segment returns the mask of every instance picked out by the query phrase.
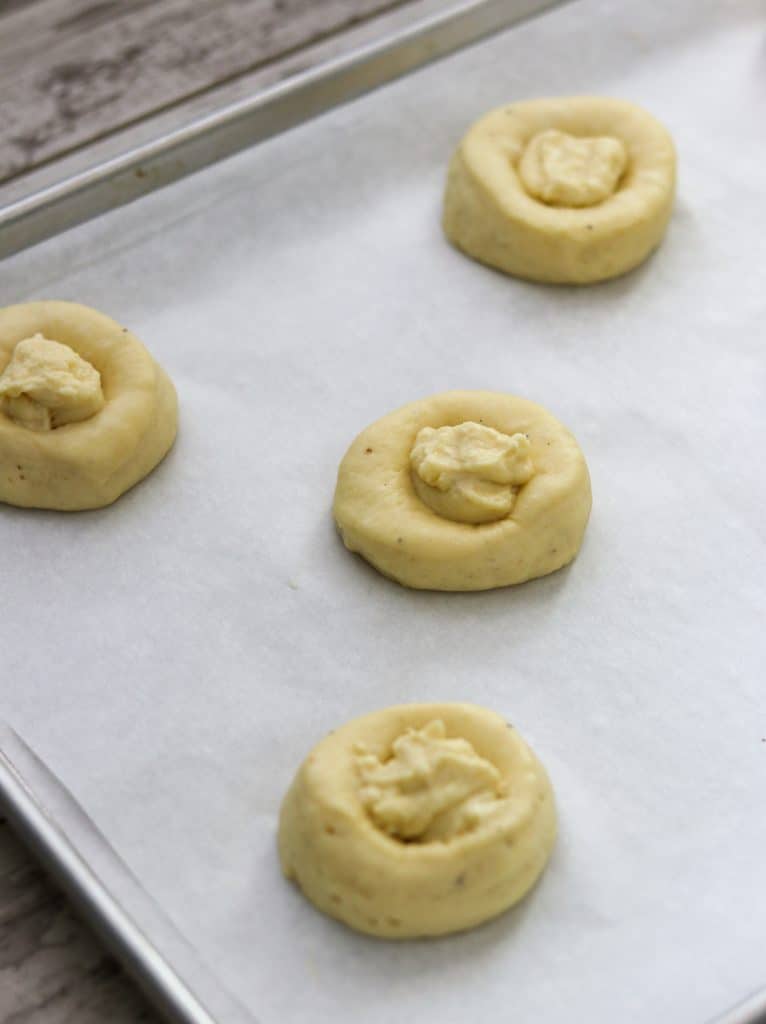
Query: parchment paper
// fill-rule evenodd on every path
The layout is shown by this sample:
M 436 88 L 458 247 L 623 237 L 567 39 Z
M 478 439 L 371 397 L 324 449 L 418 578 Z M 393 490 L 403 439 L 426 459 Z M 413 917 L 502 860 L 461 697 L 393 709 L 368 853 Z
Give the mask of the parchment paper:
M 757 2 L 650 4 L 584 1 L 559 9 L 150 197 L 7 261 L 0 270 L 0 301 L 69 297 L 107 311 L 139 334 L 175 378 L 182 403 L 181 433 L 175 450 L 157 472 L 108 510 L 71 516 L 3 509 L 3 713 L 66 783 L 132 870 L 208 964 L 261 1021 L 594 1021 L 699 1023 L 766 981 L 766 711 L 764 695 L 764 395 L 766 64 Z M 543 882 L 517 910 L 462 937 L 397 945 L 360 937 L 318 914 L 279 875 L 274 836 L 279 802 L 299 762 L 327 729 L 394 701 L 469 699 L 496 709 L 516 723 L 550 769 L 560 806 L 561 837 Z M 496 388 L 541 401 L 577 434 L 592 469 L 595 508 L 580 556 L 571 568 L 518 588 L 469 596 L 407 592 L 344 551 L 332 528 L 330 506 L 338 460 L 362 426 L 406 401 L 451 387 Z M 446 245 L 439 231 L 440 196 L 449 153 L 473 118 L 507 99 L 580 92 L 615 94 L 643 103 L 670 127 L 680 150 L 680 196 L 666 242 L 645 267 L 611 284 L 579 290 L 518 283 L 472 263 Z

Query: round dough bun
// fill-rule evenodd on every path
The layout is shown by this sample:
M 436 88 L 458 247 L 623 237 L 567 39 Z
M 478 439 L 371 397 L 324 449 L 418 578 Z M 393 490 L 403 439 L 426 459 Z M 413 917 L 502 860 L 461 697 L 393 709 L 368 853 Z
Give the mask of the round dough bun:
M 56 300 L 14 305 L 0 310 L 0 374 L 6 367 L 17 343 L 38 333 L 68 346 L 100 372 L 105 405 L 92 417 L 43 433 L 29 430 L 0 413 L 0 501 L 18 506 L 73 511 L 107 506 L 151 472 L 171 448 L 177 432 L 177 399 L 173 383 L 137 338 L 110 318 L 83 305 Z
M 675 191 L 676 157 L 672 138 L 664 127 L 647 112 L 631 103 L 615 99 L 583 96 L 522 101 L 490 112 L 473 125 L 458 147 L 449 169 L 443 208 L 443 229 L 451 242 L 474 259 L 515 276 L 541 282 L 587 284 L 623 274 L 643 262 L 662 239 L 671 213 Z M 526 147 L 535 136 L 550 129 L 581 138 L 611 137 L 622 142 L 627 152 L 627 166 L 613 194 L 596 205 L 578 208 L 549 205 L 530 196 L 517 173 Z
M 359 931 L 391 939 L 435 936 L 470 928 L 499 914 L 519 901 L 532 887 L 546 865 L 555 840 L 556 816 L 553 792 L 546 771 L 516 730 L 493 712 L 469 703 L 399 705 L 367 715 L 338 728 L 315 747 L 299 770 L 282 804 L 279 827 L 279 851 L 283 871 L 318 909 Z M 448 736 L 465 739 L 500 772 L 508 793 L 500 813 L 473 830 L 444 841 L 404 842 L 378 829 L 361 804 L 355 758 L 360 745 L 382 758 L 390 756 L 393 741 L 409 728 L 420 729 L 436 719 L 443 721 Z
M 481 590 L 515 584 L 553 572 L 570 562 L 578 552 L 591 510 L 591 486 L 585 458 L 572 434 L 539 404 L 502 393 L 479 391 L 450 391 L 409 404 L 371 424 L 354 440 L 340 464 L 334 502 L 334 516 L 346 547 L 362 555 L 383 574 L 412 588 L 451 591 Z M 495 522 L 476 524 L 456 522 L 436 514 L 417 495 L 411 477 L 410 452 L 420 428 L 453 425 L 474 420 L 509 435 L 519 432 L 529 436 L 534 474 L 518 493 L 510 515 Z

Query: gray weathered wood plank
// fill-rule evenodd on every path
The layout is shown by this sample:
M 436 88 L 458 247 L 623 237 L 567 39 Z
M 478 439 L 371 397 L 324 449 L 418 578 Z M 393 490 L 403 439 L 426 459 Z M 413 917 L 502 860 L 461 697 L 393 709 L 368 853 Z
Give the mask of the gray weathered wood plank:
M 389 8 L 375 17 L 357 21 L 343 31 L 324 36 L 228 81 L 215 84 L 137 122 L 114 130 L 41 164 L 0 184 L 0 206 L 6 205 L 108 160 L 191 122 L 232 102 L 252 96 L 305 70 L 335 59 L 388 36 L 442 11 L 446 0 L 408 0 L 405 4 Z M 0 130 L 0 150 L 2 146 L 2 134 Z
M 211 88 L 250 73 L 301 48 L 384 11 L 407 4 L 405 0 L 161 0 L 40 0 L 0 17 L 0 182 L 93 140 Z

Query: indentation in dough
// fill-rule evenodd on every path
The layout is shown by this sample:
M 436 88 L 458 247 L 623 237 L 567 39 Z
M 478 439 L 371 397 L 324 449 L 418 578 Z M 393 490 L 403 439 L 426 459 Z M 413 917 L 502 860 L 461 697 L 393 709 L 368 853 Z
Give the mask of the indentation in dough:
M 20 425 L 35 431 L 49 431 L 65 424 L 88 419 L 103 407 L 104 401 L 99 372 L 67 345 L 48 339 L 39 333 L 16 343 L 11 359 L 0 378 L 0 411 Z
M 534 136 L 524 151 L 519 166 L 519 176 L 526 191 L 535 198 L 550 205 L 573 207 L 587 207 L 601 202 L 613 194 L 626 168 L 628 159 L 625 145 L 618 139 L 610 136 L 590 137 L 576 137 L 562 131 L 548 130 Z
M 493 812 L 505 797 L 504 785 L 499 772 L 493 764 L 479 755 L 468 741 L 462 738 L 447 738 L 444 722 L 436 718 L 421 729 L 409 729 L 393 742 L 391 756 L 383 760 L 362 748 L 356 750 L 356 764 L 361 780 L 360 799 L 376 825 L 390 836 L 406 841 L 423 843 L 438 840 L 446 841 L 473 830 Z
M 410 455 L 413 484 L 420 499 L 439 515 L 454 521 L 474 524 L 494 521 L 504 518 L 511 512 L 518 489 L 532 477 L 534 470 L 531 459 L 529 439 L 522 432 L 509 435 L 473 421 L 466 421 L 457 425 L 437 428 L 425 427 L 419 431 Z

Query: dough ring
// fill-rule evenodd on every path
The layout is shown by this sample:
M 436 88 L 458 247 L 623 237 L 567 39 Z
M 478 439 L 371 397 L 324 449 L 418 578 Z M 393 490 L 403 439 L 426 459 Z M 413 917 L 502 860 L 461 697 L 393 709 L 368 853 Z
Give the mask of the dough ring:
M 371 424 L 354 440 L 340 464 L 333 513 L 346 547 L 362 556 L 384 574 L 409 587 L 451 591 L 481 590 L 515 584 L 556 571 L 574 558 L 580 546 L 591 508 L 590 480 L 585 459 L 573 435 L 546 410 L 530 401 L 500 393 L 480 391 L 451 391 L 413 402 Z
M 279 822 L 279 850 L 283 871 L 318 909 L 360 931 L 388 938 L 433 936 L 470 928 L 504 911 L 525 896 L 545 867 L 555 839 L 556 819 L 553 793 L 544 768 L 515 729 L 495 713 L 468 703 L 402 705 L 372 713 L 340 727 L 317 745 L 300 768 L 284 800 Z
M 110 318 L 88 307 L 68 302 L 44 301 L 11 306 L 0 310 L 0 501 L 16 506 L 76 511 L 108 505 L 148 474 L 160 462 L 174 442 L 177 426 L 177 398 L 172 382 L 137 338 Z
M 671 135 L 650 114 L 634 104 L 615 99 L 582 96 L 523 101 L 490 112 L 473 125 L 458 147 L 450 165 L 444 201 L 443 226 L 449 241 L 475 259 L 512 275 L 543 282 L 586 284 L 617 276 L 641 264 L 661 241 L 671 213 L 675 190 L 676 157 Z

